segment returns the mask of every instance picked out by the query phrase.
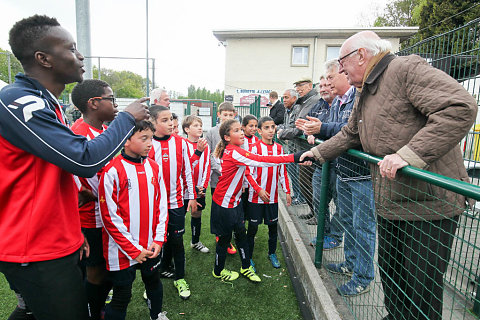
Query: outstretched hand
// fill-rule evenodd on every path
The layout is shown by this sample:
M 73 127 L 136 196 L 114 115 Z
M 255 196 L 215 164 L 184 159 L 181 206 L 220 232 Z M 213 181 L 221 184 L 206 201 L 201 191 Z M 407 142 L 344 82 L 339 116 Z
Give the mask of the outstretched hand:
M 204 138 L 200 138 L 197 143 L 197 149 L 198 151 L 203 152 L 205 149 L 207 145 L 208 144 L 206 139 Z

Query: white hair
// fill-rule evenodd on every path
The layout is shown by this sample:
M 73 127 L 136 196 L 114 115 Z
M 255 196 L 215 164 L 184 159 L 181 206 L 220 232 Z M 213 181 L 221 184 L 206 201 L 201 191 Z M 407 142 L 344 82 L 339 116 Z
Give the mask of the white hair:
M 160 101 L 161 96 L 163 92 L 167 93 L 166 89 L 162 88 L 163 87 L 160 87 L 153 89 L 150 94 L 150 103 L 152 104 L 156 104 L 156 102 Z
M 333 70 L 333 69 L 337 71 L 339 70 L 340 66 L 338 60 L 339 59 L 332 59 L 328 61 L 324 64 L 325 69 L 327 72 Z
M 294 89 L 286 89 L 285 92 L 288 92 L 290 96 L 298 98 L 299 96 L 298 92 Z
M 392 45 L 389 41 L 379 38 L 375 33 L 371 32 L 360 32 L 351 38 L 350 46 L 352 49 L 356 49 L 363 48 L 374 56 L 382 52 L 392 51 Z

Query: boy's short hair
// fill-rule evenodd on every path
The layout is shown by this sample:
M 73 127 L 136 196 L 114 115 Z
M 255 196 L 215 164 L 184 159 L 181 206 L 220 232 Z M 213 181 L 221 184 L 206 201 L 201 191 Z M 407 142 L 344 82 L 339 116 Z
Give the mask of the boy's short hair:
M 271 91 L 269 95 L 270 98 L 274 99 L 278 99 L 278 93 L 275 91 Z
M 105 88 L 110 87 L 108 83 L 104 81 L 95 79 L 87 79 L 77 84 L 73 89 L 71 95 L 73 104 L 77 107 L 82 114 L 85 114 L 87 110 L 87 105 L 90 98 L 103 96 L 101 95 L 105 93 Z
M 190 127 L 193 123 L 193 122 L 197 121 L 198 122 L 202 125 L 203 125 L 201 118 L 195 115 L 190 115 L 185 118 L 184 119 L 182 123 L 182 130 L 186 135 L 187 133 L 185 130 L 185 129 Z
M 245 115 L 242 119 L 242 126 L 247 126 L 249 122 L 249 121 L 254 120 L 258 121 L 256 117 L 254 115 L 249 114 Z
M 164 106 L 156 105 L 154 105 L 149 108 L 150 114 L 150 118 L 154 120 L 156 120 L 157 119 L 159 114 L 164 111 L 170 111 L 170 109 Z
M 140 120 L 142 121 L 137 121 L 131 135 L 130 135 L 128 139 L 129 139 L 137 132 L 148 130 L 151 130 L 154 134 L 155 132 L 155 128 L 153 124 L 149 121 L 145 120 Z
M 178 115 L 172 112 L 172 119 L 174 120 L 178 120 Z
M 266 122 L 270 121 L 274 122 L 274 119 L 269 116 L 264 116 L 260 118 L 258 122 L 258 128 L 261 129 L 262 129 L 262 125 Z
M 42 41 L 45 35 L 50 28 L 60 26 L 60 25 L 56 18 L 52 18 L 45 15 L 35 15 L 16 22 L 9 32 L 9 43 L 13 53 L 23 66 L 27 65 L 34 61 L 34 53 L 40 49 Z
M 219 105 L 218 109 L 218 113 L 220 114 L 224 111 L 229 111 L 234 112 L 236 111 L 235 108 L 231 102 L 223 102 Z

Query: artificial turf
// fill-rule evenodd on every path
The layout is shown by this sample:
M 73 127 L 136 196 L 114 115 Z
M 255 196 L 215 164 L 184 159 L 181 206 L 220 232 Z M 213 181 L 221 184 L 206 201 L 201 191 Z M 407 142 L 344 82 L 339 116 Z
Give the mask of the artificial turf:
M 215 253 L 215 241 L 214 236 L 210 234 L 210 192 L 207 192 L 207 205 L 202 216 L 202 231 L 201 240 L 211 251 L 207 254 L 201 253 L 190 248 L 191 233 L 190 228 L 190 215 L 187 213 L 186 226 L 186 233 L 184 237 L 186 256 L 186 274 L 185 278 L 190 287 L 192 294 L 188 300 L 184 301 L 179 297 L 171 279 L 162 279 L 164 291 L 163 310 L 168 312 L 167 317 L 172 320 L 181 319 L 190 319 L 194 320 L 211 319 L 239 320 L 250 319 L 274 320 L 279 319 L 302 319 L 301 315 L 288 273 L 286 269 L 283 255 L 279 245 L 277 252 L 278 257 L 282 265 L 281 269 L 274 269 L 267 258 L 268 242 L 268 230 L 265 225 L 260 225 L 256 238 L 254 257 L 258 274 L 263 281 L 257 284 L 249 281 L 243 276 L 230 283 L 213 278 L 211 273 L 213 268 Z M 149 313 L 143 297 L 144 286 L 137 271 L 137 278 L 134 284 L 132 298 L 128 308 L 127 319 L 149 319 Z M 6 319 L 10 313 L 15 307 L 16 299 L 2 275 L 0 273 L 0 319 Z M 240 260 L 238 254 L 227 256 L 226 268 L 239 272 L 240 266 Z

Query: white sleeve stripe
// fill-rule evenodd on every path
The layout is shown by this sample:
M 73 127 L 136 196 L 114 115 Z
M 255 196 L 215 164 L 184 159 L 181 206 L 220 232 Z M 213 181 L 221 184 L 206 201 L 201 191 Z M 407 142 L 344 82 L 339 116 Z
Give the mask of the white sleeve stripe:
M 125 140 L 129 137 L 134 128 L 133 128 L 127 133 L 119 144 L 105 157 L 96 163 L 89 165 L 79 163 L 57 150 L 47 143 L 33 131 L 23 122 L 16 117 L 5 105 L 1 100 L 0 98 L 0 102 L 3 107 L 24 127 L 34 136 L 40 141 L 47 147 L 67 160 L 72 163 L 81 167 L 94 167 L 105 161 L 109 158 L 114 154 L 118 147 L 125 144 Z

